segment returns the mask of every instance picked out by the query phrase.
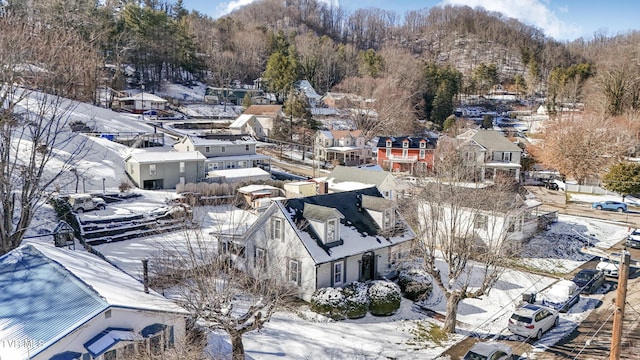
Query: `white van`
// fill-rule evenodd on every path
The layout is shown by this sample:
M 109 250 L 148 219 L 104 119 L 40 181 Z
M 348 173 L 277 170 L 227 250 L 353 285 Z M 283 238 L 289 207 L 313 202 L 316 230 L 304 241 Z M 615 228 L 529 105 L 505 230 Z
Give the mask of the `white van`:
M 85 211 L 97 209 L 102 210 L 106 209 L 106 202 L 101 198 L 97 197 L 93 197 L 89 194 L 71 194 L 68 201 L 72 208 L 72 210 L 78 213 L 82 213 Z

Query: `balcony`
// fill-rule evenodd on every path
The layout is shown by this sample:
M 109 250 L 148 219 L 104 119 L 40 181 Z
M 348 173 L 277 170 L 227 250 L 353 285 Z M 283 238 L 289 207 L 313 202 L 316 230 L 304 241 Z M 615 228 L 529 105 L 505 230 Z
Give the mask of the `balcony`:
M 418 156 L 416 155 L 400 156 L 402 155 L 390 155 L 387 160 L 391 162 L 402 163 L 406 163 L 417 162 L 418 160 Z

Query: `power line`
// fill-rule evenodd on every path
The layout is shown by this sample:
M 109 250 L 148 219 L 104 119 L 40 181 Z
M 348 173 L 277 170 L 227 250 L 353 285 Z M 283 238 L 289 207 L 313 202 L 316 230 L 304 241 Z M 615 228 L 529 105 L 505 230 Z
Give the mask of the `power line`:
M 572 360 L 576 360 L 581 354 L 588 345 L 592 342 L 595 337 L 614 314 L 615 313 L 615 309 L 613 309 L 610 314 L 607 318 L 593 334 L 589 340 L 585 341 L 584 345 L 576 355 Z

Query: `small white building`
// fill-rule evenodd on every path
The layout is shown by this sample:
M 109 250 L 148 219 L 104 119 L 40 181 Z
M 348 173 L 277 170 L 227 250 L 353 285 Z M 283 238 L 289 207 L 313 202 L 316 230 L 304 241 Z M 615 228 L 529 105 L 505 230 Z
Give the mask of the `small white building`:
M 139 114 L 149 110 L 165 110 L 167 105 L 167 100 L 153 94 L 144 92 L 142 92 L 126 97 L 118 97 L 114 98 L 113 105 L 114 108 L 118 108 L 130 111 Z
M 152 290 L 145 291 L 144 285 L 100 258 L 83 250 L 72 250 L 45 244 L 26 244 L 0 257 L 0 338 L 5 346 L 0 346 L 0 358 L 13 360 L 90 359 L 122 359 L 141 353 L 161 355 L 164 350 L 175 347 L 185 337 L 187 311 Z

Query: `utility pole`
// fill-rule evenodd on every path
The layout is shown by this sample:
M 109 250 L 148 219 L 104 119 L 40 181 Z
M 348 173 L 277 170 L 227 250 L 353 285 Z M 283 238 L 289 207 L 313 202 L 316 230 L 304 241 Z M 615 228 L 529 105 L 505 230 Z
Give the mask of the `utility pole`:
M 611 344 L 610 360 L 620 360 L 622 334 L 624 314 L 626 300 L 628 273 L 629 275 L 630 255 L 629 251 L 623 250 L 620 261 L 619 270 L 618 283 L 613 320 L 613 324 Z

